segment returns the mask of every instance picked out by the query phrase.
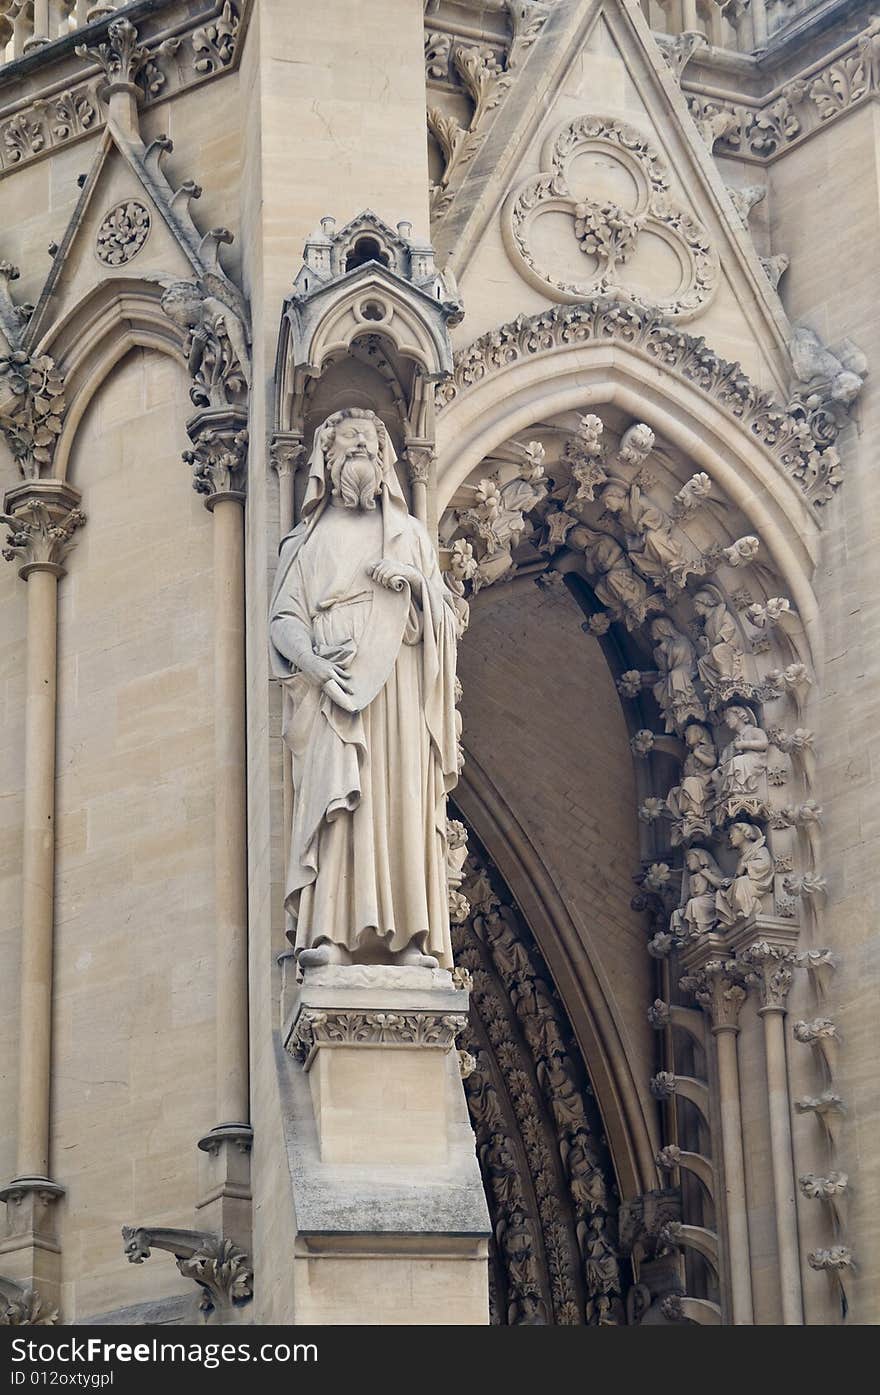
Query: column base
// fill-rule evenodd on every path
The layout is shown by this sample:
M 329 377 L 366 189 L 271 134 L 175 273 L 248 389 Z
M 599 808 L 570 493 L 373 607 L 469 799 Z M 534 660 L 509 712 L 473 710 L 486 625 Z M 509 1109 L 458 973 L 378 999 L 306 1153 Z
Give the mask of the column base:
M 488 1324 L 488 1239 L 490 1224 L 462 1085 L 454 1037 L 467 1020 L 468 993 L 454 987 L 449 971 L 421 967 L 330 966 L 306 970 L 285 1026 L 282 1089 L 287 1147 L 297 1226 L 294 1248 L 292 1321 L 297 1323 L 404 1324 Z

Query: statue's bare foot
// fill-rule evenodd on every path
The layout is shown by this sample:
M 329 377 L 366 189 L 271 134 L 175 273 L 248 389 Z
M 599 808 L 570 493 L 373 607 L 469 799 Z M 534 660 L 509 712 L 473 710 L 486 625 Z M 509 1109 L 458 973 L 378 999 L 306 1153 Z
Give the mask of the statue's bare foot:
M 299 952 L 298 959 L 299 966 L 303 969 L 322 967 L 329 964 L 342 964 L 350 962 L 350 957 L 342 947 L 331 942 L 324 941 L 312 947 Z
M 439 968 L 439 962 L 436 957 L 423 953 L 417 946 L 411 946 L 399 953 L 395 958 L 395 963 L 400 966 L 414 966 L 430 968 Z

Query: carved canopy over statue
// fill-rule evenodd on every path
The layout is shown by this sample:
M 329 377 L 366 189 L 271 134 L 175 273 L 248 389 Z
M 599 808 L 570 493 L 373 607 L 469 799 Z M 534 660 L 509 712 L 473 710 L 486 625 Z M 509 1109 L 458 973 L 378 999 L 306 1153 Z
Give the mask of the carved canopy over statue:
M 394 468 L 395 454 L 382 421 L 371 411 L 353 408 L 335 412 L 317 429 L 300 524 L 282 542 L 270 618 L 272 666 L 286 689 L 283 735 L 293 755 L 294 804 L 286 902 L 296 932 L 291 934 L 302 966 L 330 962 L 452 963 L 446 881 L 446 793 L 456 783 L 458 771 L 455 702 L 456 614 L 427 531 L 408 511 Z

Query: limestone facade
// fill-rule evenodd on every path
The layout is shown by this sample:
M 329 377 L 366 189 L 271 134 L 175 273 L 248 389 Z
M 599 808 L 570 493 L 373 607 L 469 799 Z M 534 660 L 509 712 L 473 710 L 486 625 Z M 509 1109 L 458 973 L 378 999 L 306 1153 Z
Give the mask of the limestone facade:
M 730 5 L 621 0 L 378 0 L 138 0 L 123 6 L 0 3 L 0 457 L 6 561 L 0 571 L 2 758 L 0 1077 L 0 1322 L 587 1324 L 830 1324 L 880 1321 L 880 1145 L 874 1064 L 879 963 L 875 765 L 879 516 L 870 458 L 880 336 L 877 313 L 879 25 L 863 2 Z M 406 506 L 435 542 L 458 635 L 460 768 L 443 835 L 454 967 L 297 966 L 284 901 L 295 789 L 282 733 L 282 684 L 269 668 L 268 615 L 279 540 L 299 522 L 316 428 L 341 407 L 375 412 L 385 425 Z

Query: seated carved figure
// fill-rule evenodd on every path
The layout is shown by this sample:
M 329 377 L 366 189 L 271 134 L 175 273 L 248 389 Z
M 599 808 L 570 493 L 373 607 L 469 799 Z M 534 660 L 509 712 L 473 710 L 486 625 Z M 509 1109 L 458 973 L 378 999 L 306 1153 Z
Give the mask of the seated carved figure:
M 691 719 L 705 720 L 706 712 L 694 686 L 696 663 L 694 647 L 686 635 L 679 631 L 668 616 L 659 616 L 650 624 L 650 635 L 654 644 L 653 655 L 659 676 L 653 687 L 653 693 L 664 715 L 666 732 L 675 732 Z
M 676 844 L 687 840 L 700 832 L 708 837 L 710 830 L 709 813 L 713 797 L 713 778 L 717 757 L 716 748 L 709 729 L 700 723 L 692 723 L 685 729 L 684 738 L 687 754 L 683 763 L 681 783 L 669 790 L 666 800 L 667 807 L 673 817 L 672 842 Z
M 703 633 L 699 639 L 697 665 L 700 678 L 711 693 L 717 692 L 723 697 L 739 693 L 746 695 L 750 692 L 745 673 L 745 659 L 739 640 L 739 632 L 736 620 L 726 605 L 719 589 L 713 585 L 706 585 L 694 595 L 694 608 L 703 625 Z
M 773 859 L 761 830 L 750 822 L 736 822 L 729 830 L 728 836 L 731 847 L 741 849 L 735 875 L 716 895 L 715 905 L 718 922 L 723 928 L 731 928 L 748 920 L 762 910 L 764 897 L 772 891 L 774 875 Z
M 723 710 L 722 718 L 734 737 L 722 751 L 714 777 L 717 794 L 716 818 L 719 823 L 742 814 L 758 819 L 766 813 L 768 794 L 767 769 L 768 736 L 747 707 L 740 705 L 732 705 Z
M 688 850 L 685 859 L 685 875 L 683 879 L 682 905 L 673 912 L 669 928 L 678 938 L 686 940 L 709 931 L 717 924 L 716 894 L 728 884 L 728 880 L 712 855 L 704 848 L 696 847 Z

